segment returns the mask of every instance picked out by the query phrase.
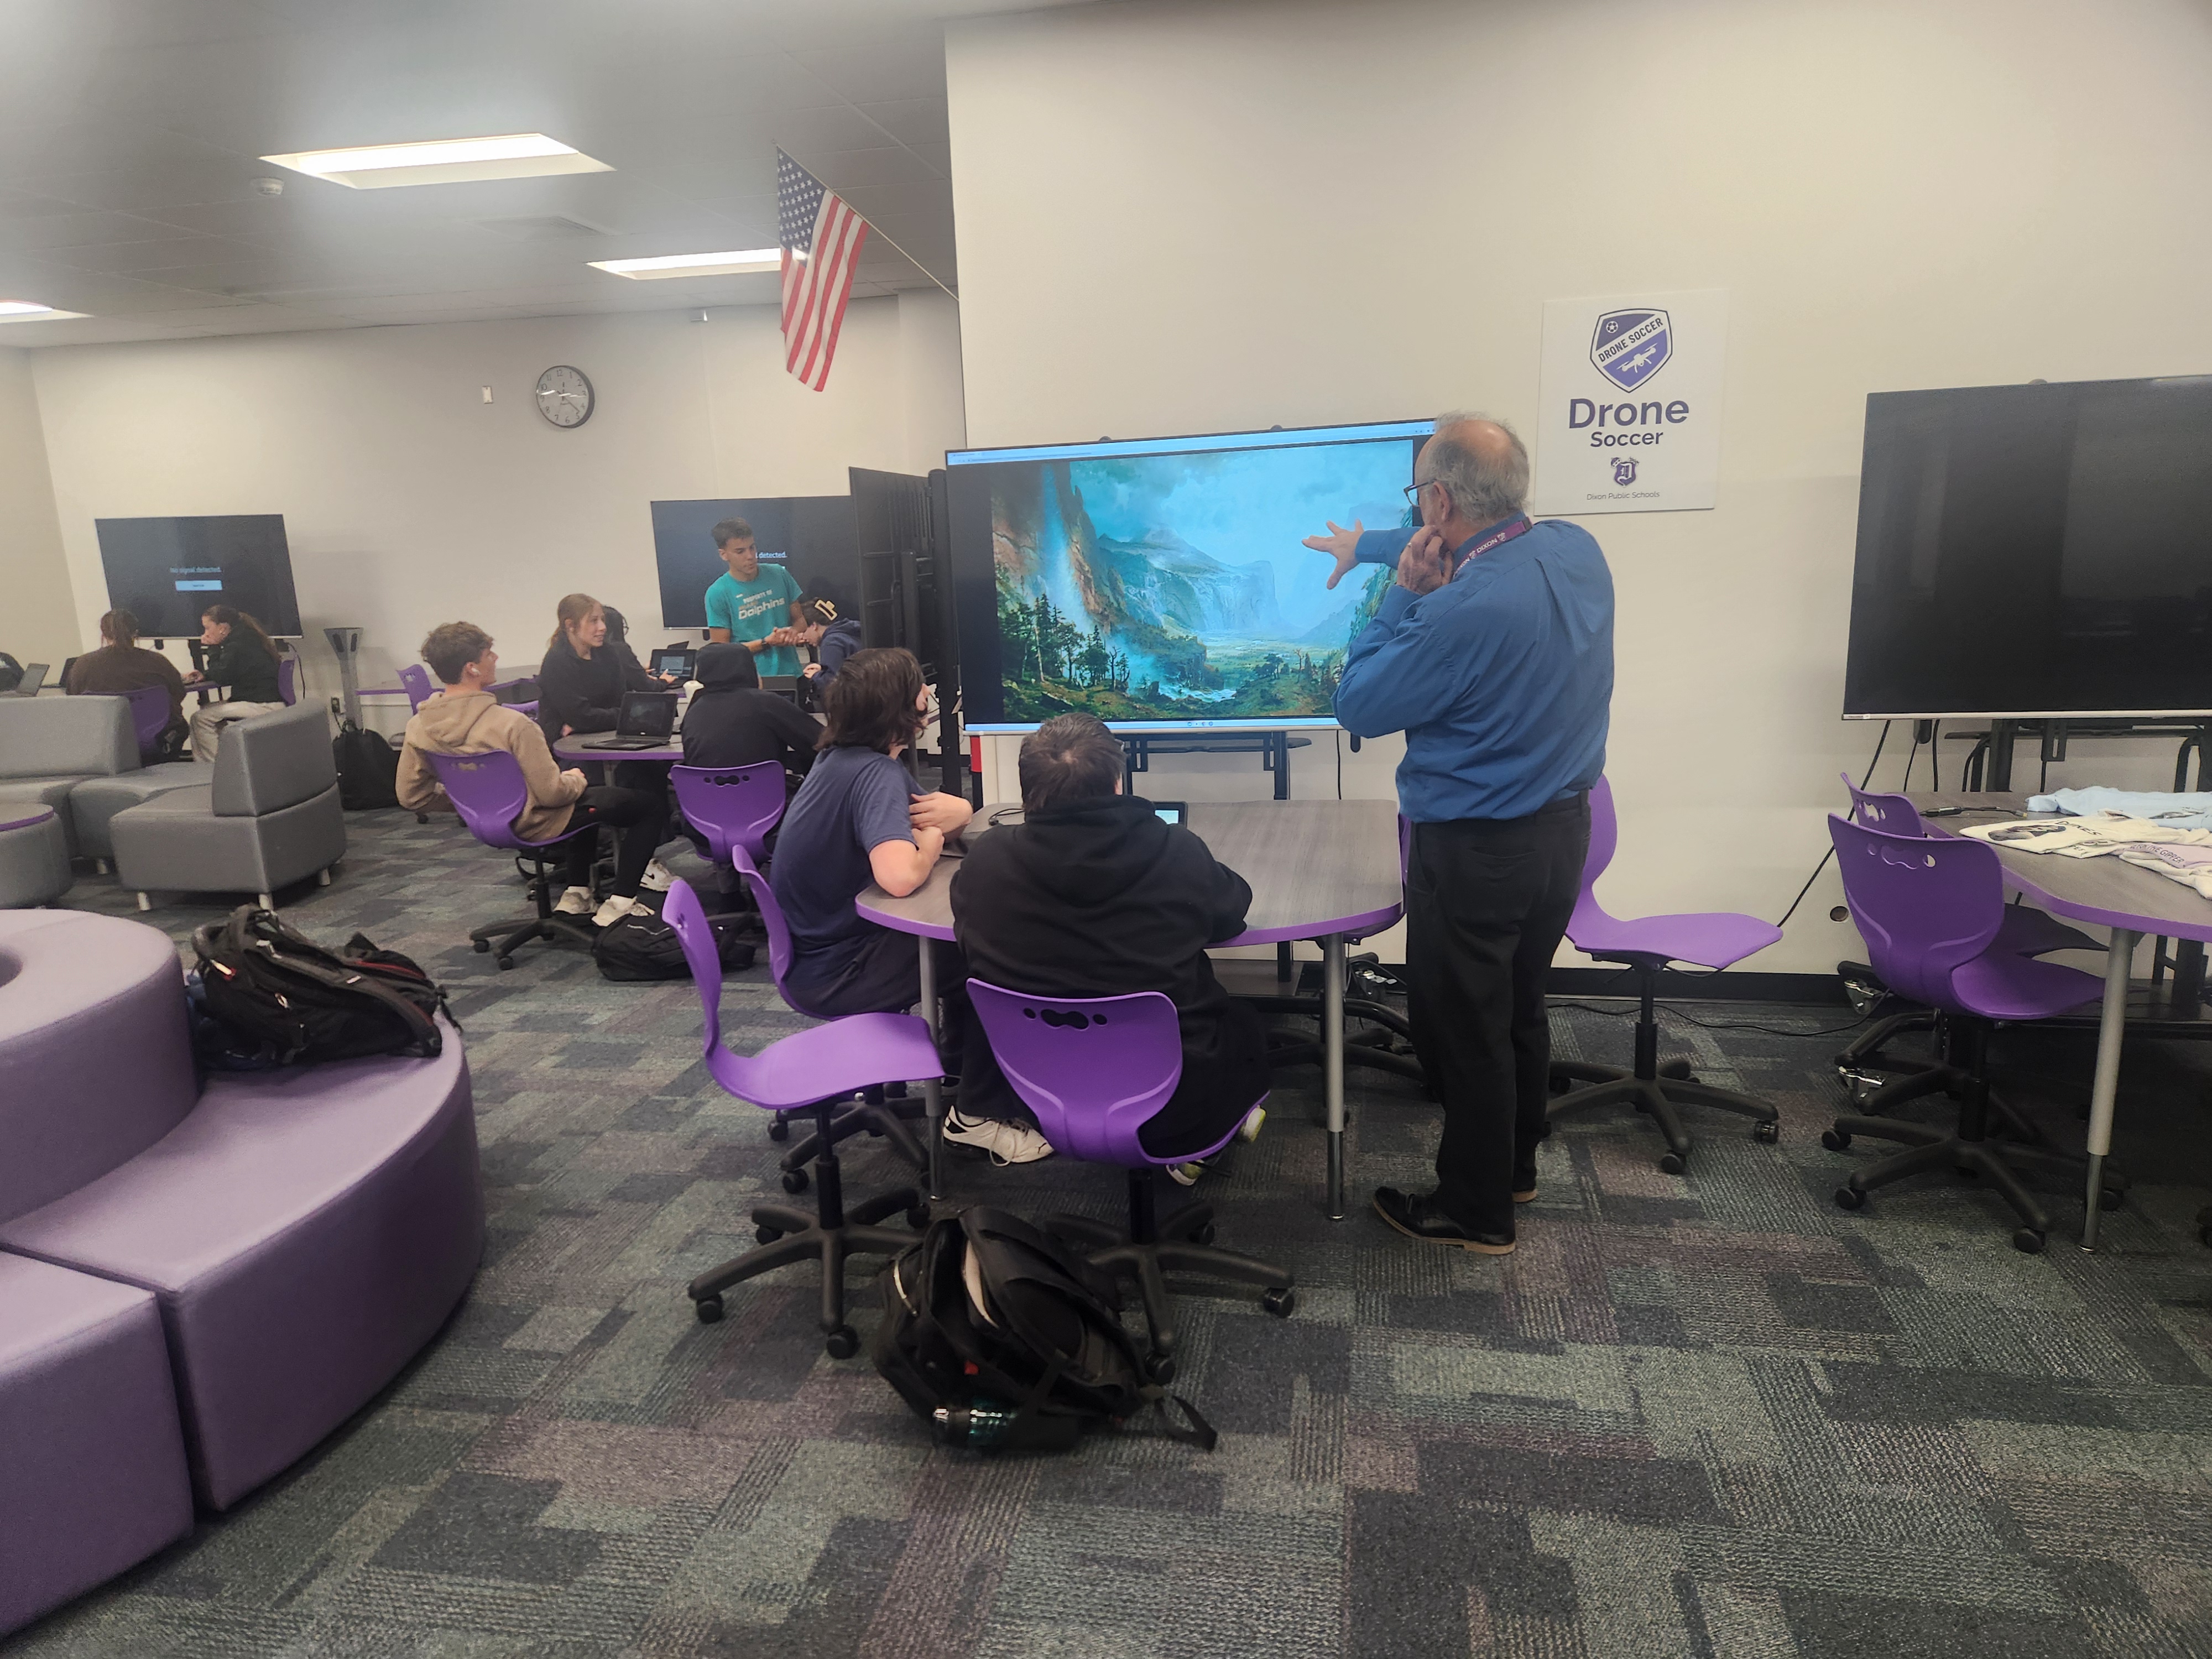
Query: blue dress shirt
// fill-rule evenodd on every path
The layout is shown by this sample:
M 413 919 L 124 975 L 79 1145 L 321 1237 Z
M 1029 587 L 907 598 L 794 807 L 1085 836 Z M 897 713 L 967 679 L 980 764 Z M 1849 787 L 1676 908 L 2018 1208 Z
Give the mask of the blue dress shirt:
M 1340 726 L 1364 738 L 1404 731 L 1407 750 L 1396 775 L 1402 811 L 1413 822 L 1519 818 L 1595 783 L 1603 770 L 1613 682 L 1613 588 L 1603 554 L 1589 532 L 1565 520 L 1547 520 L 1460 565 L 1449 584 L 1424 597 L 1394 585 L 1374 619 L 1351 646 L 1334 705 Z M 1413 532 L 1400 529 L 1364 532 L 1357 550 L 1361 562 L 1395 563 Z

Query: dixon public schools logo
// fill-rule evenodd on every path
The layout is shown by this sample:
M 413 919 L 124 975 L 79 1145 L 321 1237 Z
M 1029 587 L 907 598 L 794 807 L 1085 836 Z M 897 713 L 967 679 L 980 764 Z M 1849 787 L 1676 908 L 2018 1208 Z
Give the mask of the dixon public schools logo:
M 1592 364 L 1622 392 L 1633 392 L 1668 362 L 1671 354 L 1671 330 L 1667 312 L 1643 307 L 1607 313 L 1598 317 L 1590 352 Z
M 1626 486 L 1635 483 L 1638 464 L 1636 459 L 1621 458 L 1613 460 L 1613 482 L 1616 485 Z

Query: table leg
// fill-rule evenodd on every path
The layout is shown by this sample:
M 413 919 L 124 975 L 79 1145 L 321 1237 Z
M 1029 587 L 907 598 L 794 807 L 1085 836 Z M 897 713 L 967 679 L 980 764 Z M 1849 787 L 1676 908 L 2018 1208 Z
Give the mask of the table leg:
M 2140 935 L 2135 931 L 2115 928 L 2110 940 L 2102 1001 L 2087 1145 L 2087 1164 L 2085 1219 L 2080 1244 L 2087 1251 L 2098 1247 L 2103 1164 L 2109 1151 L 2133 953 Z
M 1328 1154 L 1328 1212 L 1331 1219 L 1342 1219 L 1345 1214 L 1344 1006 L 1346 985 L 1346 941 L 1341 934 L 1330 934 L 1322 941 L 1324 966 L 1324 1010 L 1323 1016 L 1324 1078 Z
M 944 1107 L 940 1079 L 933 1075 L 924 1082 L 928 1167 L 927 1170 L 928 1194 L 933 1202 L 942 1196 L 941 1170 Z M 920 1001 L 933 1047 L 939 1045 L 940 1016 L 935 978 L 933 942 L 927 936 L 918 937 Z

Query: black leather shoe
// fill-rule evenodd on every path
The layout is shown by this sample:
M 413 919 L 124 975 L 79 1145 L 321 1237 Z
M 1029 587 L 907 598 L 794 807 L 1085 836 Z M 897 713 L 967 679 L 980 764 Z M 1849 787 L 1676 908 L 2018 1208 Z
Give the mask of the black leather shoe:
M 1436 1205 L 1434 1194 L 1411 1195 L 1385 1186 L 1376 1190 L 1373 1202 L 1376 1212 L 1393 1228 L 1417 1241 L 1452 1247 L 1487 1255 L 1503 1255 L 1513 1252 L 1516 1243 L 1512 1237 L 1472 1233 Z

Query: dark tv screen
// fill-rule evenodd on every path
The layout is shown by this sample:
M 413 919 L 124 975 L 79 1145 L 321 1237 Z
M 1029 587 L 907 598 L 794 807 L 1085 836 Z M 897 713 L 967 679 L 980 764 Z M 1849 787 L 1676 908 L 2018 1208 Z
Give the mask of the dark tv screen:
M 951 453 L 947 458 L 948 515 L 966 729 L 979 732 L 1028 731 L 1059 712 L 1089 711 L 1120 731 L 1332 726 L 1334 690 L 1349 643 L 1368 623 L 1395 575 L 1387 566 L 1360 567 L 1329 590 L 1330 559 L 1301 544 L 1327 520 L 1381 528 L 1401 524 L 1417 452 L 1433 426 L 1426 421 Z
M 143 635 L 155 638 L 197 635 L 202 631 L 201 615 L 210 605 L 226 605 L 253 617 L 270 635 L 297 637 L 302 630 L 282 514 L 99 519 L 95 525 L 111 606 L 131 610 Z
M 844 615 L 859 604 L 859 559 L 852 499 L 847 495 L 653 501 L 651 511 L 664 627 L 706 629 L 705 591 L 726 571 L 711 536 L 714 526 L 724 520 L 740 519 L 752 526 L 762 563 L 785 565 L 804 591 L 827 594 Z
M 1844 702 L 1846 716 L 2148 715 L 2212 712 L 2212 376 L 1875 393 L 1869 398 Z

